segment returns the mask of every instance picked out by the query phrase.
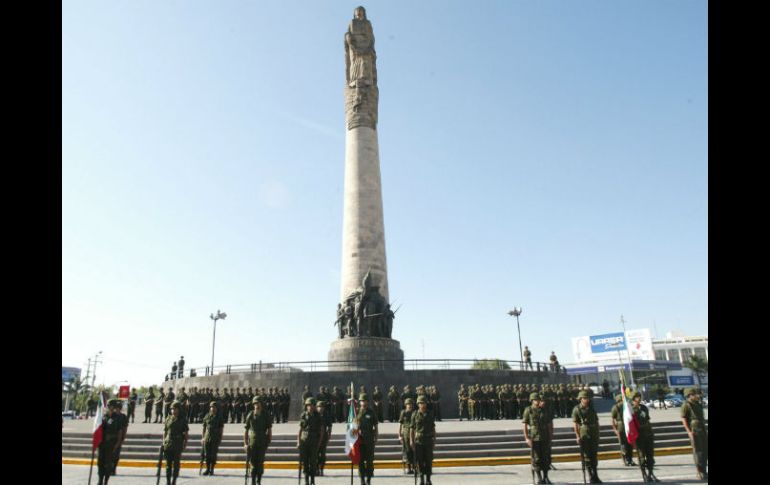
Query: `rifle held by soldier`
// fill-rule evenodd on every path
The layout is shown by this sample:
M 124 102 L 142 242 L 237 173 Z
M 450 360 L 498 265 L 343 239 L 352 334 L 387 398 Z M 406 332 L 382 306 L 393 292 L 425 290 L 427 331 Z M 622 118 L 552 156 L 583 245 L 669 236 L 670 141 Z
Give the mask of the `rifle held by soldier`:
M 201 453 L 199 465 L 199 476 L 201 475 L 203 463 L 205 458 L 205 442 L 201 442 Z
M 157 466 L 157 470 L 156 477 L 157 475 L 156 485 L 159 485 L 160 481 L 162 465 L 163 457 L 163 446 L 161 443 L 160 447 L 158 461 Z
M 250 464 L 250 447 L 247 445 L 245 446 L 246 450 L 246 455 L 245 474 L 245 478 L 244 485 L 248 485 L 248 481 Z

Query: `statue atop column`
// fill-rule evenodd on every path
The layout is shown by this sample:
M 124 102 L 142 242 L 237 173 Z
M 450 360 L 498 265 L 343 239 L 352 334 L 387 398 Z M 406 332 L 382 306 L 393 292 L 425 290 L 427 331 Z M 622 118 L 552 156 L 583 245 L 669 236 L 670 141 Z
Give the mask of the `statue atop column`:
M 362 336 L 363 337 L 374 337 L 391 338 L 394 313 L 384 296 L 379 293 L 379 286 L 373 285 L 370 271 L 368 271 L 362 281 L 362 286 L 353 291 L 342 303 L 338 304 L 336 325 L 339 325 L 339 338 Z
M 354 11 L 354 17 L 350 22 L 348 30 L 345 34 L 346 85 L 345 90 L 347 128 L 351 129 L 361 126 L 369 127 L 375 130 L 377 122 L 378 100 L 376 57 L 373 30 L 370 22 L 366 17 L 365 7 L 359 6 Z

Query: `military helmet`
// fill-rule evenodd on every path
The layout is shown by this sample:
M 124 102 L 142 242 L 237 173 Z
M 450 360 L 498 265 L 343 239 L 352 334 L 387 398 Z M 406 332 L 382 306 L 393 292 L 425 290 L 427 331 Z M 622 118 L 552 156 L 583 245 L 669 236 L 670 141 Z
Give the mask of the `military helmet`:
M 171 408 L 179 408 L 183 405 L 182 404 L 180 401 L 176 400 L 171 404 Z
M 417 403 L 427 403 L 427 400 L 424 395 L 421 395 L 417 397 Z
M 326 402 L 324 400 L 320 400 L 316 403 L 318 407 L 324 407 L 326 406 Z
M 684 395 L 687 397 L 693 394 L 697 394 L 698 393 L 696 389 L 694 388 L 687 388 Z
M 368 403 L 368 395 L 364 393 L 361 393 L 359 396 L 358 400 L 361 401 L 367 401 Z
M 108 407 L 113 407 L 122 408 L 122 401 L 121 401 L 118 399 L 110 399 L 108 402 Z
M 252 400 L 252 405 L 257 404 L 263 404 L 264 402 L 264 397 L 261 395 L 256 395 Z
M 585 398 L 589 398 L 591 397 L 589 392 L 585 390 L 581 390 L 578 395 L 579 400 L 580 399 Z
M 209 407 L 214 407 L 218 408 L 219 406 L 218 402 L 216 401 L 212 401 L 209 403 Z
M 316 399 L 312 397 L 308 397 L 305 401 L 304 404 L 305 406 L 310 405 L 316 405 Z
M 412 404 L 413 406 L 414 402 L 411 398 L 407 398 L 404 403 L 405 405 L 408 404 Z
M 536 392 L 532 392 L 529 397 L 530 401 L 535 400 L 541 400 L 541 396 L 540 394 Z
M 623 401 L 623 397 L 622 394 L 618 394 L 616 397 L 616 402 L 620 403 L 621 402 Z

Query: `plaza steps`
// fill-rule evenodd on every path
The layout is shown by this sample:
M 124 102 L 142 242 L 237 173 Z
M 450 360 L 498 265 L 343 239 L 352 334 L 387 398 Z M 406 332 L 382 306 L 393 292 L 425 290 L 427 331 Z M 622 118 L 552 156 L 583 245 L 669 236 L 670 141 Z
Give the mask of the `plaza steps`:
M 434 454 L 435 459 L 514 457 L 525 457 L 530 455 L 521 430 L 501 430 L 497 431 L 461 431 L 438 434 Z M 122 447 L 121 460 L 157 460 L 162 435 L 158 433 L 134 434 L 129 433 Z M 653 423 L 656 448 L 663 448 L 689 446 L 689 440 L 681 422 Z M 91 458 L 91 433 L 65 432 L 62 436 L 62 458 Z M 265 457 L 267 461 L 292 462 L 297 460 L 296 435 L 274 435 Z M 225 435 L 219 448 L 218 461 L 245 461 L 245 453 L 242 447 L 242 435 Z M 375 460 L 401 460 L 401 446 L 396 435 L 382 433 L 379 438 L 375 453 Z M 552 453 L 556 455 L 579 453 L 573 430 L 569 428 L 556 428 L 554 434 Z M 347 457 L 344 452 L 344 435 L 335 434 L 327 447 L 327 461 L 346 461 Z M 617 451 L 619 447 L 616 436 L 609 425 L 600 427 L 600 440 L 599 451 Z M 187 450 L 183 453 L 182 460 L 196 461 L 200 460 L 200 434 L 190 434 Z

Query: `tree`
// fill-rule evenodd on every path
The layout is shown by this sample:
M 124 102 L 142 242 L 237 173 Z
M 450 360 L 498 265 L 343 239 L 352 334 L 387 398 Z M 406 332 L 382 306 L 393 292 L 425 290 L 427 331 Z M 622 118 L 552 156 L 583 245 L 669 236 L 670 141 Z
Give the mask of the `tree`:
M 708 374 L 708 360 L 704 358 L 700 357 L 696 355 L 691 355 L 686 363 L 684 363 L 684 366 L 691 369 L 695 373 L 698 378 L 698 385 L 700 386 L 702 382 L 704 376 Z
M 471 369 L 482 370 L 509 370 L 510 366 L 504 360 L 498 359 L 475 359 Z
M 69 400 L 71 395 L 75 395 L 75 407 L 78 408 L 78 396 L 87 392 L 89 387 L 87 383 L 78 376 L 74 376 L 68 381 L 62 383 L 62 391 L 67 397 L 63 405 L 63 411 L 68 409 L 64 409 L 69 407 Z

